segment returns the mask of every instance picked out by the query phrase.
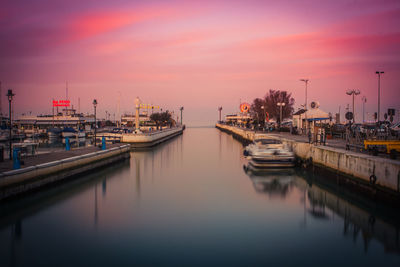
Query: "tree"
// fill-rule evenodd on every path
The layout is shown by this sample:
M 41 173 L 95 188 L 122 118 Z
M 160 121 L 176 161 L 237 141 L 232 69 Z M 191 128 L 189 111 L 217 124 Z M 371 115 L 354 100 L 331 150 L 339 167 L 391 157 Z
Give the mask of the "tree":
M 285 106 L 282 107 L 282 119 L 288 118 L 292 115 L 294 108 L 293 110 L 294 102 L 294 98 L 291 97 L 291 93 L 289 93 L 286 91 L 274 90 L 270 89 L 269 93 L 266 95 L 264 100 L 266 112 L 268 112 L 270 118 L 275 118 L 278 123 L 282 123 L 280 121 L 280 107 L 276 104 L 279 103 L 285 103 Z
M 159 126 L 162 126 L 173 123 L 172 122 L 171 115 L 167 110 L 166 112 L 156 113 L 151 114 L 150 119 L 156 123 L 157 128 L 158 130 Z
M 264 125 L 265 117 L 265 103 L 264 99 L 259 98 L 255 98 L 257 99 L 254 99 L 252 104 L 251 105 L 250 110 L 250 114 L 253 119 L 256 123 L 258 125 L 261 121 L 261 125 Z M 264 109 L 261 108 L 264 106 Z

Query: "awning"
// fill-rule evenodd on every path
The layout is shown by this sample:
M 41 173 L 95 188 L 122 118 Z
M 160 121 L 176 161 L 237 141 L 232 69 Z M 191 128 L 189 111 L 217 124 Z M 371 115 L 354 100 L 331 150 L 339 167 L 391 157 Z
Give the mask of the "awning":
M 328 120 L 331 118 L 311 118 L 306 120 L 310 122 L 313 121 L 319 121 L 324 120 Z

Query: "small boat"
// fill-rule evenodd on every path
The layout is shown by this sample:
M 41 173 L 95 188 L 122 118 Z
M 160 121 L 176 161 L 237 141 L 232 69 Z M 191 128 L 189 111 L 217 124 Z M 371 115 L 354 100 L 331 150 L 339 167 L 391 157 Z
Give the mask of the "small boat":
M 263 138 L 261 139 L 257 139 L 251 144 L 246 147 L 244 151 L 244 155 L 249 159 L 249 166 L 256 169 L 271 168 L 278 168 L 295 167 L 295 158 L 294 153 L 285 147 L 280 140 L 276 139 L 268 138 Z

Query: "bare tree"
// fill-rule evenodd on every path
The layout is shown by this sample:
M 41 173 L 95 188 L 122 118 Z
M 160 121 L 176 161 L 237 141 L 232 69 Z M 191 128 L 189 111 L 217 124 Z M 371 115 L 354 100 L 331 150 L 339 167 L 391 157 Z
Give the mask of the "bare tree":
M 264 100 L 266 113 L 267 111 L 268 113 L 270 118 L 275 118 L 278 123 L 280 123 L 280 107 L 276 104 L 281 103 L 285 103 L 285 106 L 282 107 L 282 119 L 288 118 L 292 115 L 293 111 L 294 102 L 295 102 L 294 98 L 291 97 L 291 93 L 286 92 L 288 91 L 273 90 L 271 88 L 268 94 L 267 93 Z

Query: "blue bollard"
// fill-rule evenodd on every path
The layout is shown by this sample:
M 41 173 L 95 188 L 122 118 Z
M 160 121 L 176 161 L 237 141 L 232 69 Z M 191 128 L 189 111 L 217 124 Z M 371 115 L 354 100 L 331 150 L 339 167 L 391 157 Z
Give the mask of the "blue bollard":
M 70 151 L 70 144 L 69 137 L 66 137 L 65 139 L 66 147 L 66 151 Z
M 102 137 L 102 145 L 101 149 L 104 150 L 106 150 L 106 142 L 105 137 Z
M 20 167 L 20 149 L 18 148 L 14 148 L 13 151 L 13 169 L 20 169 L 21 165 Z

